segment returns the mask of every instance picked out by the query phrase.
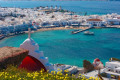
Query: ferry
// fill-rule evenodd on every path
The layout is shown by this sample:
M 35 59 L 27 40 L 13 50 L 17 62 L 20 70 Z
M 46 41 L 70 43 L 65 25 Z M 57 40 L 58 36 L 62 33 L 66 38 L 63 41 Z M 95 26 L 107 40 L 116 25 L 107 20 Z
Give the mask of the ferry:
M 86 35 L 94 35 L 94 32 L 86 31 L 83 33 Z

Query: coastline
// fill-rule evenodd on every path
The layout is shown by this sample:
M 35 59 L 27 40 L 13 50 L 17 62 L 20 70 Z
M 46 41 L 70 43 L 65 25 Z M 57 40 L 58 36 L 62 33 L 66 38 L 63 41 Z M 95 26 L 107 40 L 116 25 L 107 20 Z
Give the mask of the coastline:
M 74 27 L 70 26 L 68 27 L 57 27 L 45 28 L 37 29 L 37 31 L 31 31 L 31 33 L 44 31 L 57 30 L 62 30 L 75 29 L 83 29 L 81 30 L 86 29 L 90 27 L 81 27 L 83 26 L 79 27 Z M 108 28 L 116 28 L 118 27 L 94 27 L 95 29 Z M 21 34 L 16 34 L 18 35 L 14 35 L 6 37 L 0 40 L 1 41 L 7 38 L 14 37 L 14 36 L 21 35 Z M 22 34 L 26 34 L 29 32 L 27 31 L 25 31 L 25 33 Z M 118 29 L 119 29 L 120 28 L 118 28 Z
M 88 28 L 90 27 L 81 27 L 83 26 L 79 27 L 74 27 L 71 26 L 67 27 L 57 27 L 45 28 L 38 29 L 35 31 L 31 31 L 31 33 L 43 31 L 58 30 L 62 30 L 75 29 L 82 29 L 83 30 Z M 95 29 L 108 28 L 115 28 L 120 29 L 120 27 L 116 26 L 117 27 L 113 27 L 107 26 L 109 27 L 94 27 Z M 19 35 L 22 35 L 20 34 L 16 34 L 18 35 L 14 35 L 6 37 L 0 40 L 1 41 L 7 38 L 12 37 Z M 27 31 L 23 31 L 26 32 L 22 34 L 27 34 L 29 32 Z
M 44 31 L 57 30 L 62 30 L 75 29 L 85 29 L 89 27 L 74 27 L 70 26 L 70 27 L 65 28 L 67 27 L 55 27 L 51 28 L 53 27 L 49 28 L 45 28 L 37 29 L 37 31 L 31 31 L 31 33 L 37 32 Z M 22 34 L 19 34 L 15 35 L 14 35 L 6 37 L 0 40 L 1 41 L 7 38 L 13 37 L 19 35 L 20 35 Z M 27 31 L 26 30 L 24 34 L 27 34 L 29 32 Z
M 87 29 L 89 27 L 71 27 L 73 26 L 67 28 L 65 27 L 57 27 L 51 28 L 53 27 L 49 28 L 45 28 L 37 29 L 37 31 L 32 31 L 31 33 L 43 31 L 44 31 L 57 30 L 62 30 L 75 29 Z M 28 31 L 25 31 L 25 33 L 28 33 Z

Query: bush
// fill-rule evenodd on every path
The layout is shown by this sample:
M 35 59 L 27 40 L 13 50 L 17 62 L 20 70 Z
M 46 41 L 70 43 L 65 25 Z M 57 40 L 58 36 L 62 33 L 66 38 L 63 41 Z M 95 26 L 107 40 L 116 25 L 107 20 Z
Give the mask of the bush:
M 57 73 L 54 71 L 50 72 L 52 73 L 44 72 L 43 69 L 41 71 L 29 72 L 24 69 L 17 69 L 19 68 L 12 66 L 10 66 L 6 69 L 1 71 L 0 74 L 0 80 L 98 80 L 100 79 L 96 79 L 91 77 L 88 79 L 84 78 L 86 77 L 82 75 L 79 75 L 77 79 L 75 76 L 76 75 L 69 76 L 71 75 L 66 74 L 64 75 L 60 72 L 62 71 L 57 72 Z
M 89 72 L 95 69 L 94 68 L 94 67 L 89 61 L 85 60 L 83 62 L 83 66 L 85 70 L 85 72 Z
M 112 58 L 112 61 L 120 61 L 120 59 L 114 58 Z M 111 61 L 111 58 L 108 60 Z

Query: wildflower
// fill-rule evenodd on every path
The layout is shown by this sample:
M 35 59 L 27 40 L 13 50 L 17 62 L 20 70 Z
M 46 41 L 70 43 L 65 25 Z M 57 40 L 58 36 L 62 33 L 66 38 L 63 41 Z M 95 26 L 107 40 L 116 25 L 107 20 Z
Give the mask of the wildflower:
M 21 78 L 18 78 L 18 80 L 21 80 Z

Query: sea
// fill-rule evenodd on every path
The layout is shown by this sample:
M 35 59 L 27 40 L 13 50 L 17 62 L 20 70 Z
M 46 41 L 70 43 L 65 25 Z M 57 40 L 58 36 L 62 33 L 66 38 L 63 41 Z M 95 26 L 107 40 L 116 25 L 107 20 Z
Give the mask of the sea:
M 73 31 L 73 29 L 67 30 L 58 30 L 48 31 L 36 32 L 31 34 L 32 40 L 33 38 L 35 42 L 38 43 L 40 48 L 39 49 L 44 52 L 44 55 L 48 57 L 50 62 L 54 64 L 56 63 L 65 64 L 73 65 L 81 67 L 83 66 L 83 60 L 88 60 L 92 63 L 96 57 L 97 58 L 98 58 L 105 64 L 106 61 L 110 61 L 108 60 L 112 57 L 119 58 L 120 60 L 120 27 L 119 29 L 115 28 L 103 28 L 101 29 L 91 29 L 90 31 L 94 32 L 94 35 L 84 35 L 84 33 L 72 34 L 71 35 L 71 31 Z M 28 34 L 21 34 L 23 35 L 19 35 L 7 38 L 0 41 L 0 47 L 6 46 L 19 47 L 28 36 Z
M 44 52 L 44 55 L 48 57 L 50 62 L 54 64 L 55 63 L 65 64 L 74 65 L 81 67 L 83 66 L 83 60 L 88 60 L 92 63 L 95 58 L 98 58 L 105 64 L 106 61 L 110 61 L 108 60 L 112 57 L 119 58 L 120 60 L 120 29 L 114 28 L 104 28 L 100 29 L 91 29 L 90 31 L 94 32 L 94 35 L 85 35 L 82 33 L 75 34 L 71 34 L 71 31 L 73 31 L 73 29 L 67 30 L 61 30 L 45 31 L 32 33 L 31 36 L 34 40 L 35 42 L 39 44 L 40 48 L 40 50 Z M 51 5 L 55 7 L 57 4 L 58 8 L 60 6 L 64 9 L 76 12 L 77 14 L 82 15 L 86 12 L 90 15 L 92 14 L 101 15 L 107 14 L 116 13 L 120 14 L 120 2 L 118 1 L 0 1 L 0 5 L 3 7 L 13 7 L 28 8 L 32 8 L 42 6 L 51 6 Z M 27 34 L 23 34 L 19 35 L 7 38 L 0 41 L 0 47 L 6 46 L 19 47 L 20 45 L 28 36 Z
M 48 6 L 50 7 L 52 5 L 53 7 L 58 6 L 58 7 L 61 6 L 62 8 L 63 9 L 71 11 L 76 12 L 76 14 L 83 15 L 87 12 L 88 15 L 95 14 L 101 15 L 106 14 L 116 13 L 120 14 L 120 1 L 0 1 L 0 5 L 3 7 L 12 7 L 27 8 L 32 8 L 36 7 L 43 6 L 43 7 Z

